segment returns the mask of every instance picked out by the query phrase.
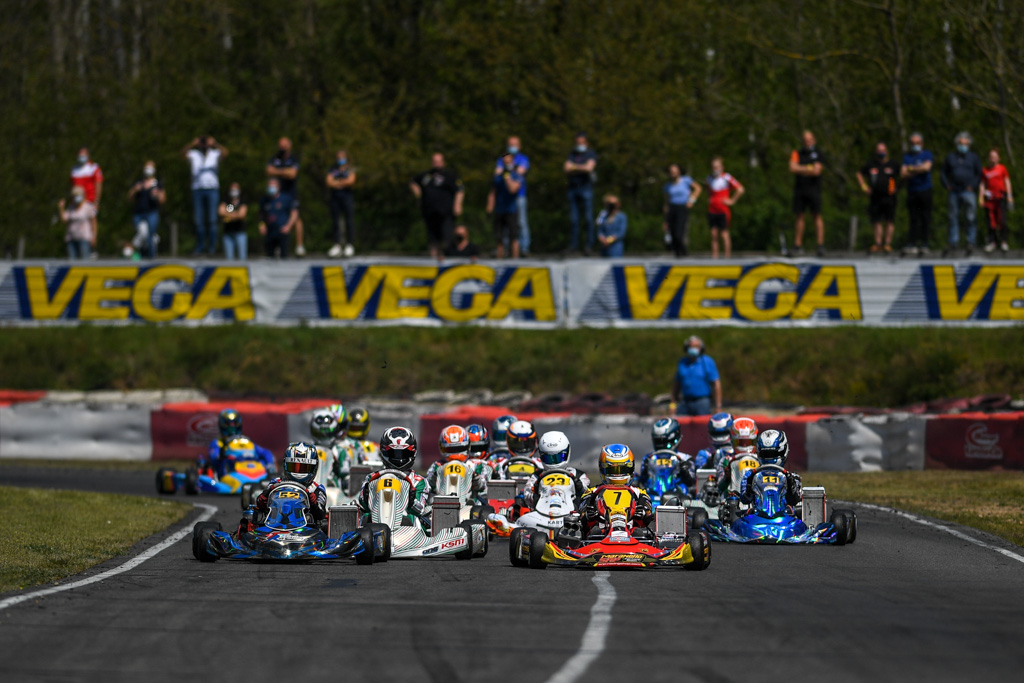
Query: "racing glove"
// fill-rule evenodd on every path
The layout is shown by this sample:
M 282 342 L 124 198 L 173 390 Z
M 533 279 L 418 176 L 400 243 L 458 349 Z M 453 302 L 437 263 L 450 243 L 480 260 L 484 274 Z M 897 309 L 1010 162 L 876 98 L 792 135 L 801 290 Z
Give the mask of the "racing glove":
M 422 517 L 425 511 L 425 506 L 421 501 L 417 499 L 412 502 L 409 509 L 414 515 L 418 517 Z

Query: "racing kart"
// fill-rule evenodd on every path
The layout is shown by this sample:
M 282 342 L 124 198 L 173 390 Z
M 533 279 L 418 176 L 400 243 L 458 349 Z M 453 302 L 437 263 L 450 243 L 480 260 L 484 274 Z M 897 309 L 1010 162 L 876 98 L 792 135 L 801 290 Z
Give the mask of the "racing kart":
M 182 473 L 172 468 L 161 468 L 156 473 L 156 487 L 159 494 L 173 494 L 180 490 L 191 496 L 200 493 L 233 494 L 244 493 L 244 489 L 269 480 L 270 474 L 265 465 L 257 458 L 252 450 L 235 450 L 229 447 L 225 453 L 225 474 L 219 477 L 215 470 L 201 462 L 190 467 Z M 246 501 L 243 508 L 248 505 Z
M 460 521 L 481 520 L 480 525 L 487 515 L 494 511 L 491 507 L 479 504 L 473 493 L 473 471 L 472 464 L 453 460 L 443 465 L 437 475 L 437 484 L 433 495 L 458 498 L 460 506 L 459 511 Z M 489 476 L 491 466 L 487 465 L 485 475 Z
M 537 484 L 537 501 L 534 509 L 515 505 L 504 507 L 502 511 L 487 515 L 486 523 L 491 532 L 498 536 L 508 537 L 514 528 L 523 527 L 545 531 L 551 539 L 562 528 L 567 517 L 576 511 L 575 490 L 574 480 L 570 472 L 558 469 L 546 470 Z
M 750 485 L 754 495 L 754 502 L 750 510 L 730 522 L 722 519 L 706 521 L 703 526 L 714 541 L 761 544 L 820 544 L 843 545 L 855 542 L 857 533 L 857 519 L 854 511 L 845 509 L 835 509 L 827 522 L 810 526 L 800 518 L 795 516 L 786 504 L 785 497 L 787 483 L 784 469 L 772 466 L 764 466 L 751 477 Z
M 711 558 L 710 538 L 704 530 L 686 531 L 685 520 L 680 528 L 668 531 L 632 525 L 631 520 L 637 504 L 636 496 L 629 486 L 610 486 L 600 489 L 598 503 L 599 521 L 585 539 L 576 515 L 566 521 L 566 525 L 551 540 L 546 532 L 520 528 L 513 529 L 509 542 L 509 555 L 512 566 L 545 569 L 548 565 L 583 568 L 682 568 L 692 570 L 703 570 L 709 566 Z M 656 514 L 666 516 L 670 509 L 685 519 L 685 509 L 663 505 Z
M 691 497 L 689 489 L 678 477 L 671 457 L 675 453 L 662 451 L 654 454 L 656 458 L 651 462 L 647 484 L 644 488 L 650 496 L 655 507 L 662 504 L 673 505 L 681 505 L 683 501 Z
M 386 561 L 390 542 L 388 529 L 364 529 L 343 534 L 338 538 L 332 538 L 312 522 L 309 514 L 310 502 L 307 491 L 299 484 L 284 484 L 273 489 L 268 498 L 268 513 L 260 525 L 248 531 L 228 534 L 217 522 L 199 522 L 193 528 L 192 547 L 193 556 L 201 562 L 213 562 L 221 558 L 232 559 L 287 561 L 330 560 L 351 557 L 359 564 L 371 564 L 376 560 Z

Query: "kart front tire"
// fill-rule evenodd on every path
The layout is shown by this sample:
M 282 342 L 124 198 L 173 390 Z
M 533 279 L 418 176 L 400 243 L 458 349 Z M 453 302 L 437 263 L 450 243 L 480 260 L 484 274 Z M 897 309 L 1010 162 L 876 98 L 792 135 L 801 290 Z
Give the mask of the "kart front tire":
M 695 508 L 692 512 L 691 529 L 696 530 L 702 529 L 709 519 L 707 511 L 702 508 Z
M 244 512 L 253 502 L 253 495 L 254 483 L 248 482 L 242 485 L 240 492 L 240 500 L 241 508 Z
M 174 494 L 176 491 L 176 483 L 175 479 L 176 471 L 170 468 L 160 468 L 156 474 L 156 489 L 159 494 Z
M 835 545 L 843 545 L 847 544 L 849 537 L 849 528 L 848 519 L 842 511 L 838 510 L 834 510 L 830 518 L 830 522 L 834 528 L 836 537 Z
M 535 531 L 529 535 L 529 567 L 533 569 L 546 569 L 547 565 L 543 560 L 543 554 L 549 539 L 545 532 Z
M 202 562 L 214 562 L 219 559 L 219 556 L 209 550 L 209 541 L 212 535 L 216 531 L 222 531 L 222 527 L 219 522 L 199 522 L 193 527 L 192 544 L 193 557 Z
M 684 566 L 685 570 L 697 571 L 701 571 L 705 569 L 710 565 L 711 559 L 711 542 L 710 537 L 705 530 L 699 529 L 689 533 L 687 537 L 687 541 L 690 546 L 692 554 L 694 558 L 693 562 Z
M 851 544 L 855 542 L 857 535 L 857 517 L 855 511 L 850 509 L 838 509 L 834 511 L 841 513 L 846 517 L 847 525 L 847 544 Z
M 382 536 L 384 544 L 384 549 L 376 558 L 376 562 L 386 562 L 391 558 L 392 550 L 391 528 L 387 525 L 382 523 L 372 523 L 368 526 L 375 532 L 380 532 Z
M 526 530 L 521 527 L 516 527 L 511 532 L 508 545 L 509 549 L 509 555 L 510 563 L 515 567 L 529 567 L 529 562 L 520 558 L 519 553 L 520 546 L 524 539 L 523 537 Z
M 188 495 L 197 495 L 199 491 L 198 486 L 198 480 L 199 474 L 197 468 L 193 466 L 186 470 L 185 475 L 184 492 Z
M 374 563 L 375 557 L 373 530 L 368 526 L 360 527 L 358 531 L 363 546 L 359 552 L 354 555 L 357 565 L 370 565 Z
M 466 549 L 455 554 L 455 558 L 459 560 L 470 560 L 479 549 L 474 543 L 474 536 L 472 526 L 469 522 L 461 522 L 457 528 L 463 529 L 467 535 L 467 545 Z

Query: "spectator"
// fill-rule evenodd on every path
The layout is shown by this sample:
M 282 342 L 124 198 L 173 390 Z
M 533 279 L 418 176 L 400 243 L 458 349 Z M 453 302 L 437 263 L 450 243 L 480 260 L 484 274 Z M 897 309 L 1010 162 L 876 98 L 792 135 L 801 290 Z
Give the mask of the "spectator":
M 663 230 L 669 237 L 669 243 L 677 257 L 687 255 L 689 243 L 688 229 L 689 211 L 701 194 L 701 187 L 687 175 L 683 175 L 678 164 L 671 164 L 668 170 L 670 179 L 664 188 L 665 201 Z
M 948 218 L 949 222 L 948 245 L 943 251 L 943 256 L 947 256 L 959 247 L 959 215 L 962 208 L 964 210 L 967 227 L 966 244 L 966 255 L 970 256 L 976 244 L 976 214 L 978 194 L 982 177 L 981 159 L 971 150 L 972 138 L 968 132 L 961 132 L 955 137 L 956 149 L 947 155 L 941 173 L 942 186 L 948 191 Z
M 79 150 L 76 162 L 71 171 L 71 181 L 72 187 L 82 187 L 84 191 L 84 201 L 93 205 L 94 210 L 98 214 L 104 181 L 104 177 L 100 166 L 91 160 L 88 148 L 83 147 Z
M 494 229 L 496 241 L 496 258 L 503 258 L 505 254 L 505 244 L 509 243 L 512 257 L 520 258 L 520 227 L 517 220 L 517 202 L 522 184 L 522 177 L 518 173 L 514 154 L 507 150 L 501 158 L 501 172 L 494 175 L 491 192 L 488 197 L 486 211 L 494 215 Z
M 71 201 L 71 208 L 66 208 L 66 203 L 63 198 L 58 201 L 58 208 L 60 217 L 67 225 L 65 240 L 67 244 L 69 259 L 73 260 L 90 258 L 97 241 L 98 228 L 96 217 L 97 213 L 95 205 L 87 200 L 85 190 L 80 184 L 72 188 Z
M 468 231 L 465 225 L 460 224 L 454 229 L 452 241 L 444 248 L 444 256 L 458 258 L 467 258 L 474 262 L 476 262 L 480 254 L 480 248 L 469 240 Z
M 901 170 L 901 177 L 907 180 L 907 198 L 906 203 L 909 216 L 909 241 L 904 253 L 908 255 L 928 255 L 933 205 L 933 194 L 931 173 L 934 161 L 932 152 L 923 148 L 923 136 L 915 131 L 910 137 L 910 150 L 904 154 Z
M 519 137 L 512 136 L 508 138 L 506 151 L 514 156 L 513 162 L 516 172 L 521 178 L 519 191 L 516 200 L 517 217 L 518 221 L 520 254 L 525 257 L 530 254 L 530 235 L 527 210 L 526 175 L 530 167 L 529 158 L 521 152 L 521 142 Z M 497 160 L 494 172 L 495 176 L 502 175 L 504 171 L 503 155 Z M 492 200 L 488 198 L 488 206 Z
M 676 415 L 700 416 L 720 412 L 722 408 L 722 397 L 721 382 L 715 361 L 706 352 L 704 342 L 698 336 L 691 336 L 683 343 L 686 354 L 678 363 L 672 390 L 672 398 L 676 405 Z M 714 398 L 714 411 L 712 411 L 712 394 Z
M 299 199 L 297 193 L 297 181 L 299 169 L 299 161 L 292 153 L 292 144 L 289 138 L 283 136 L 279 141 L 279 150 L 270 160 L 267 165 L 266 172 L 268 178 L 275 178 L 279 181 L 280 194 L 290 198 L 293 209 L 296 213 L 297 217 L 293 227 L 296 238 L 295 254 L 300 257 L 306 254 L 304 245 L 303 222 L 298 214 L 299 208 Z
M 624 239 L 627 229 L 627 217 L 621 210 L 621 203 L 618 197 L 612 194 L 604 196 L 604 208 L 597 218 L 597 240 L 601 246 L 601 257 L 622 257 L 624 253 Z
M 410 185 L 411 192 L 420 202 L 421 210 L 426 226 L 431 257 L 436 259 L 440 257 L 442 246 L 450 241 L 455 218 L 461 216 L 464 196 L 464 190 L 462 182 L 454 171 L 446 167 L 444 156 L 438 152 L 432 156 L 431 169 L 415 176 Z
M 571 227 L 571 234 L 568 248 L 568 252 L 577 252 L 579 248 L 579 234 L 581 215 L 587 226 L 587 235 L 584 253 L 589 255 L 593 247 L 595 237 L 593 214 L 593 187 L 597 158 L 596 153 L 589 147 L 586 135 L 580 132 L 575 139 L 575 146 L 564 163 L 563 169 L 567 177 Z
M 355 168 L 349 164 L 346 150 L 338 150 L 334 164 L 327 172 L 325 182 L 330 191 L 330 204 L 334 243 L 328 252 L 328 257 L 335 258 L 343 256 L 350 257 L 354 255 L 354 241 L 355 231 L 353 187 L 357 179 Z M 345 229 L 345 236 L 343 239 L 341 224 L 343 218 Z
M 208 135 L 195 138 L 186 146 L 182 153 L 190 163 L 194 218 L 197 240 L 193 255 L 205 253 L 215 254 L 217 238 L 217 209 L 219 202 L 219 162 L 228 155 L 228 150 L 217 142 L 213 137 Z
M 248 208 L 242 196 L 240 184 L 234 181 L 229 187 L 228 200 L 220 204 L 218 208 L 218 214 L 223 223 L 223 240 L 225 259 L 230 260 L 247 260 L 247 234 L 246 221 Z
M 729 230 L 731 221 L 731 208 L 745 191 L 744 187 L 730 174 L 724 171 L 724 164 L 721 157 L 714 157 L 711 163 L 711 174 L 707 179 L 709 194 L 708 221 L 711 239 L 712 258 L 719 258 L 719 236 L 721 238 L 726 260 L 731 257 L 731 238 Z
M 132 242 L 136 250 L 145 245 L 147 258 L 155 258 L 157 234 L 160 216 L 159 209 L 166 201 L 166 195 L 163 183 L 156 176 L 155 161 L 149 160 L 144 163 L 143 174 L 132 186 L 128 194 L 129 198 L 134 204 L 132 220 L 136 231 L 136 240 Z
M 1007 208 L 1012 209 L 1014 205 L 1011 182 L 1007 169 L 1001 164 L 998 150 L 994 148 L 988 152 L 987 164 L 984 170 L 979 195 L 979 205 L 985 208 L 988 220 L 989 233 L 985 248 L 985 252 L 991 252 L 998 247 L 1005 253 L 1009 249 L 1007 235 L 1006 216 Z
M 264 236 L 265 251 L 268 258 L 279 257 L 284 260 L 288 257 L 289 243 L 289 236 L 298 220 L 298 211 L 294 206 L 294 201 L 291 196 L 280 191 L 280 181 L 276 178 L 272 177 L 268 180 L 266 196 L 261 203 L 261 212 L 259 228 L 260 234 Z
M 798 255 L 803 254 L 802 244 L 805 230 L 805 214 L 810 213 L 813 217 L 817 241 L 817 256 L 824 256 L 824 225 L 822 215 L 822 174 L 825 157 L 816 146 L 816 139 L 811 131 L 804 131 L 802 137 L 803 146 L 791 153 L 789 168 L 794 177 L 794 192 L 793 207 L 795 218 L 794 253 Z
M 869 215 L 874 231 L 874 243 L 869 250 L 873 253 L 882 252 L 891 253 L 896 207 L 897 182 L 901 171 L 899 164 L 889 158 L 886 143 L 880 142 L 876 146 L 873 159 L 856 173 L 858 182 L 862 191 L 869 196 Z

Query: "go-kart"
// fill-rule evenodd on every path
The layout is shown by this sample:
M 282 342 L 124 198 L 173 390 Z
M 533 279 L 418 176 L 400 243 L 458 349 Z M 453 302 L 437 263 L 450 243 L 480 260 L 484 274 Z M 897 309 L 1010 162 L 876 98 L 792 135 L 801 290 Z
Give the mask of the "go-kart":
M 714 541 L 762 544 L 823 544 L 844 545 L 855 541 L 857 533 L 857 519 L 854 511 L 842 509 L 834 510 L 828 521 L 810 527 L 787 507 L 785 497 L 787 486 L 785 472 L 782 468 L 766 465 L 754 473 L 749 484 L 754 494 L 754 502 L 750 509 L 730 522 L 721 519 L 704 521 L 703 527 Z
M 509 536 L 515 527 L 525 527 L 545 531 L 552 539 L 563 526 L 565 519 L 576 511 L 575 490 L 574 480 L 570 472 L 558 469 L 546 470 L 537 484 L 537 500 L 534 509 L 513 505 L 500 511 L 487 515 L 486 523 L 491 532 L 498 536 L 505 537 Z
M 156 475 L 156 487 L 159 494 L 173 494 L 180 490 L 191 496 L 199 493 L 232 494 L 244 493 L 243 489 L 265 481 L 271 476 L 268 469 L 256 455 L 254 444 L 248 438 L 234 438 L 224 450 L 224 475 L 218 476 L 214 468 L 201 460 L 183 472 L 179 472 L 172 468 L 160 468 Z
M 457 497 L 460 505 L 460 521 L 480 520 L 481 525 L 488 514 L 494 511 L 491 507 L 480 504 L 473 493 L 474 466 L 481 461 L 464 462 L 457 460 L 451 460 L 443 465 L 437 473 L 436 487 L 433 492 L 434 496 Z M 490 465 L 485 465 L 485 477 L 490 475 Z
M 307 491 L 299 484 L 284 484 L 273 489 L 268 497 L 268 512 L 265 519 L 251 531 L 227 534 L 217 522 L 199 522 L 193 528 L 192 549 L 195 558 L 204 562 L 213 562 L 219 559 L 274 560 L 279 561 L 328 560 L 352 557 L 359 564 L 372 564 L 376 558 L 386 562 L 390 531 L 386 529 L 364 529 L 343 534 L 338 538 L 331 538 L 311 520 L 309 513 L 310 501 Z
M 682 505 L 683 501 L 692 498 L 689 489 L 677 476 L 673 458 L 676 454 L 671 451 L 656 451 L 650 464 L 647 484 L 644 488 L 650 496 L 655 507 L 662 504 L 673 505 Z
M 636 508 L 637 500 L 632 488 L 624 486 L 607 486 L 598 489 L 598 522 L 586 539 L 577 515 L 566 520 L 565 526 L 551 540 L 545 532 L 519 528 L 513 529 L 509 542 L 510 561 L 513 566 L 545 569 L 548 565 L 584 568 L 646 568 L 669 567 L 702 570 L 709 566 L 711 557 L 710 539 L 704 530 L 696 530 L 686 533 L 685 525 L 677 532 L 658 532 L 647 527 L 633 526 L 631 520 Z M 658 510 L 659 515 L 667 513 L 669 505 Z M 685 518 L 685 512 L 680 508 L 674 508 Z

